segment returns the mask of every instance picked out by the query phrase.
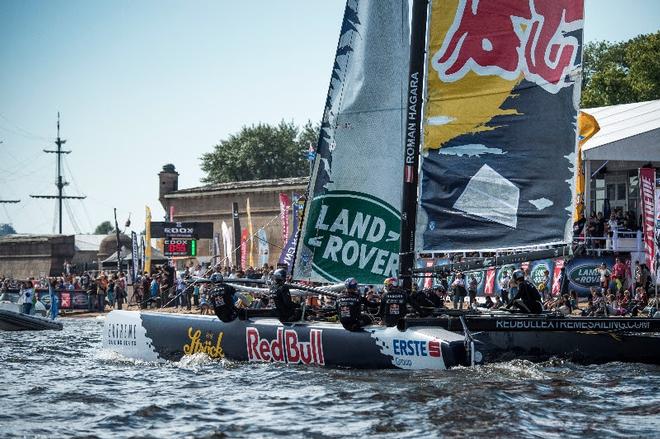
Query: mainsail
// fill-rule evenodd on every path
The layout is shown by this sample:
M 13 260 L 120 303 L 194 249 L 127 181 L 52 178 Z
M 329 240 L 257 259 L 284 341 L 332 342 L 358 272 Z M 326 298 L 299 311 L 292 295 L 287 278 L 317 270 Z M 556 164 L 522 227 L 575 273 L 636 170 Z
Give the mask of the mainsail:
M 343 280 L 348 277 L 354 277 L 365 283 L 380 283 L 387 277 L 396 275 L 398 270 L 403 143 L 404 110 L 407 87 L 406 79 L 409 45 L 408 4 L 399 0 L 358 1 L 349 0 L 346 7 L 321 129 L 302 232 L 296 255 L 294 278 L 322 282 Z
M 571 219 L 577 138 L 576 123 L 579 102 L 582 47 L 583 0 L 433 0 L 431 9 L 426 76 L 427 80 L 415 250 L 445 252 L 508 249 L 569 242 L 571 238 Z

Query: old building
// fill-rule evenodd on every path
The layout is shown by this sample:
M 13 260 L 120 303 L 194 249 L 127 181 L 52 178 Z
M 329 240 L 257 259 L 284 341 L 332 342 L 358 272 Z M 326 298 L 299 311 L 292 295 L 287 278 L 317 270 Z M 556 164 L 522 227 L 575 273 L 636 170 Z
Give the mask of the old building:
M 54 276 L 61 275 L 64 269 L 64 263 L 71 261 L 75 253 L 75 237 L 71 235 L 9 235 L 0 237 L 0 276 L 6 276 L 18 279 L 36 278 L 44 276 Z
M 286 193 L 292 200 L 296 194 L 303 194 L 306 190 L 309 178 L 305 177 L 235 182 L 209 185 L 178 190 L 178 175 L 173 164 L 167 164 L 159 174 L 159 199 L 165 211 L 172 214 L 174 221 L 185 222 L 213 222 L 215 234 L 219 235 L 222 243 L 221 233 L 222 221 L 232 227 L 232 202 L 238 203 L 242 230 L 248 228 L 247 204 L 249 199 L 253 233 L 263 228 L 266 233 L 269 249 L 268 264 L 276 265 L 285 243 L 282 236 L 282 225 L 280 217 L 279 193 Z M 213 254 L 212 240 L 204 239 L 198 242 L 198 262 L 208 262 Z M 258 240 L 256 235 L 253 240 L 252 265 L 248 256 L 247 265 L 259 266 L 258 249 Z M 225 256 L 221 248 L 221 258 Z

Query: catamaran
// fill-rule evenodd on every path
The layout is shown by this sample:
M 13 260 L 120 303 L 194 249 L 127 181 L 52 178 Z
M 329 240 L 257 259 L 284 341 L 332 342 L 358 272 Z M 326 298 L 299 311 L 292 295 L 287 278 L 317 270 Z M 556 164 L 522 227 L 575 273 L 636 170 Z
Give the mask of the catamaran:
M 401 277 L 404 289 L 411 290 L 415 275 L 430 271 L 432 275 L 489 268 L 499 264 L 570 256 L 575 179 L 582 48 L 583 0 L 533 0 L 516 2 L 464 0 L 413 0 L 411 18 L 408 3 L 397 0 L 347 0 L 334 64 L 293 269 L 293 279 L 328 284 L 354 277 L 364 284 L 382 284 L 385 277 Z M 587 318 L 503 313 L 445 312 L 430 318 L 405 318 L 398 327 L 368 326 L 361 331 L 346 331 L 338 323 L 307 321 L 282 324 L 275 317 L 253 313 L 225 324 L 214 317 L 122 311 L 112 311 L 106 318 L 102 345 L 130 357 L 153 361 L 202 352 L 212 357 L 243 361 L 365 368 L 438 369 L 518 358 L 541 360 L 555 356 L 586 362 L 626 361 L 660 363 L 660 320 L 641 318 Z M 414 261 L 421 253 L 502 252 L 520 252 L 478 262 L 428 269 L 417 268 Z

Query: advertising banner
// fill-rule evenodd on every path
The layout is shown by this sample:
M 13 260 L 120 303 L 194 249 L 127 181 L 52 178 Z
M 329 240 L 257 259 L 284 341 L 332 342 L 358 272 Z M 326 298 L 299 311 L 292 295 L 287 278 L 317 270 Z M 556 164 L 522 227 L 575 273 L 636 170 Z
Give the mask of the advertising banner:
M 244 271 L 247 267 L 247 263 L 248 259 L 247 256 L 248 250 L 247 252 L 248 242 L 247 244 L 248 236 L 248 231 L 247 229 L 243 229 L 241 235 L 241 242 L 240 246 L 241 250 L 241 267 Z
M 291 205 L 291 201 L 288 196 L 288 195 L 284 193 L 279 193 L 280 213 L 280 217 L 282 233 L 282 242 L 286 243 L 289 237 L 289 212 Z
M 397 0 L 347 2 L 323 117 L 310 186 L 310 192 L 295 263 L 294 279 L 336 283 L 352 276 L 363 284 L 381 284 L 385 278 L 397 275 L 399 259 L 400 213 L 403 171 L 403 135 L 409 49 L 408 3 Z
M 654 168 L 642 168 L 639 170 L 640 198 L 641 204 L 642 226 L 644 249 L 646 257 L 646 264 L 653 273 L 656 249 L 655 246 L 655 220 L 656 214 L 655 201 L 656 197 L 655 192 L 655 185 L 656 177 Z
M 131 284 L 137 281 L 139 273 L 139 255 L 138 240 L 136 232 L 132 231 L 131 236 L 132 247 L 131 249 L 132 253 L 131 258 L 131 274 L 132 272 L 131 280 Z
M 222 236 L 223 248 L 223 257 L 222 264 L 228 266 L 234 266 L 233 257 L 234 255 L 232 241 L 232 235 L 230 229 L 224 220 L 221 225 Z
M 577 145 L 577 119 L 580 91 L 583 14 L 583 1 L 523 0 L 514 2 L 433 0 L 429 25 L 426 99 L 425 104 L 416 251 L 490 251 L 570 242 L 575 180 L 575 161 Z
M 569 261 L 565 271 L 569 281 L 569 290 L 575 290 L 581 296 L 588 296 L 590 293 L 590 287 L 600 287 L 600 275 L 597 268 L 604 262 L 611 272 L 615 261 L 613 256 L 604 256 L 597 258 L 575 258 Z
M 269 244 L 267 236 L 267 232 L 261 227 L 257 232 L 258 241 L 259 259 L 259 266 L 261 267 L 269 263 Z

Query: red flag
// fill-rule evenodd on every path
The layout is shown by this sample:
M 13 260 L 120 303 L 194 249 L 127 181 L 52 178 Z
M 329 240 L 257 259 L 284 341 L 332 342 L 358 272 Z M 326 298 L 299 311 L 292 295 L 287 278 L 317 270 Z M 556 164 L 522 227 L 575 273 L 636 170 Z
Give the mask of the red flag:
M 557 259 L 555 261 L 553 277 L 552 290 L 552 295 L 555 296 L 559 295 L 561 291 L 561 281 L 562 283 L 561 274 L 561 270 L 564 266 L 565 262 L 563 259 Z M 569 274 L 565 273 L 566 277 Z
M 654 168 L 643 168 L 639 169 L 640 183 L 641 207 L 642 219 L 644 248 L 646 256 L 646 265 L 652 270 L 654 266 L 655 254 L 656 253 L 654 238 L 655 230 L 655 179 L 656 177 Z

